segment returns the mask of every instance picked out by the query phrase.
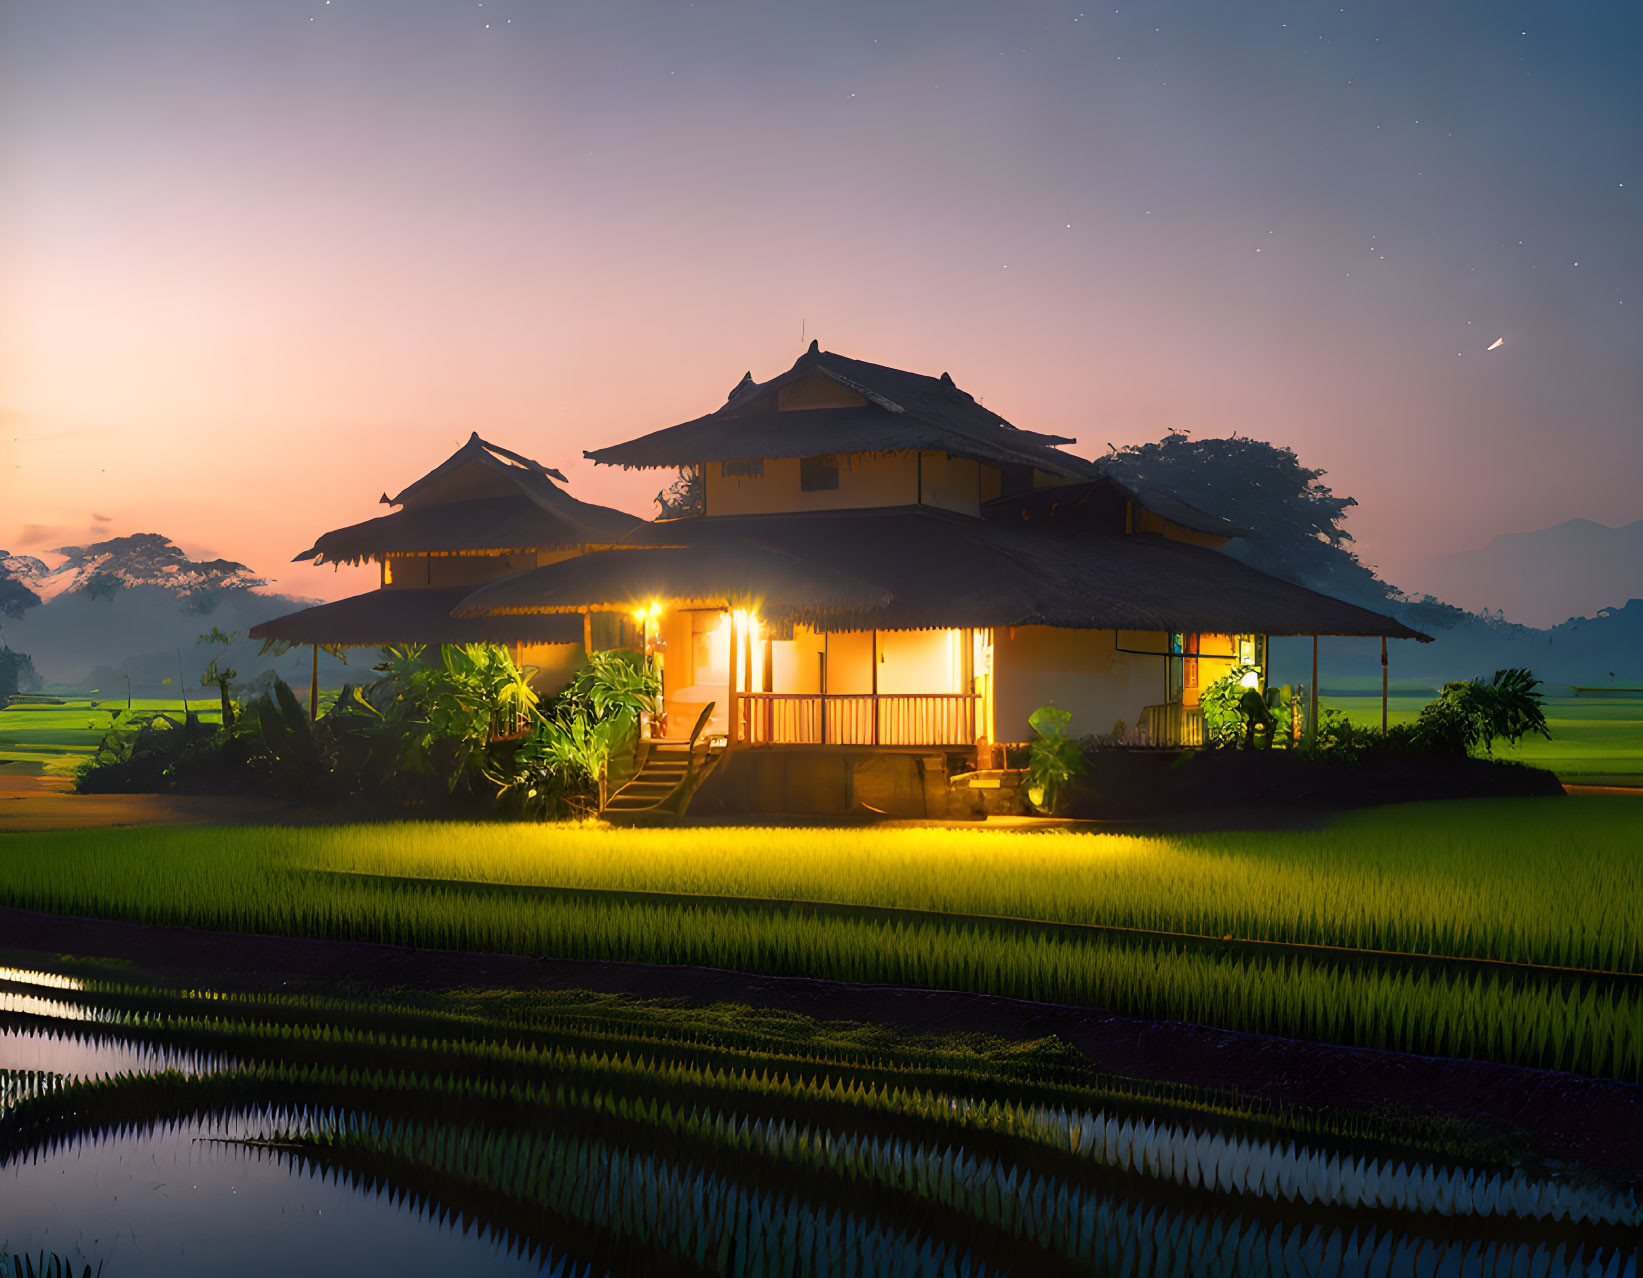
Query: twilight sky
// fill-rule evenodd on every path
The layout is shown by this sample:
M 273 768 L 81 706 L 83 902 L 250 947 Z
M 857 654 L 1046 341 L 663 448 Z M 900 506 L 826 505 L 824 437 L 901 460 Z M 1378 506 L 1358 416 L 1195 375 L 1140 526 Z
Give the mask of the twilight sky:
M 967 3 L 962 0 L 615 0 L 0 0 L 0 548 L 29 553 L 111 532 L 162 531 L 190 548 L 244 560 L 296 593 L 333 597 L 375 584 L 373 575 L 287 564 L 320 531 L 383 512 L 374 499 L 429 470 L 473 430 L 567 472 L 576 495 L 645 514 L 667 475 L 593 468 L 580 453 L 716 408 L 746 368 L 762 379 L 787 367 L 810 336 L 842 354 L 953 377 L 1017 425 L 1075 436 L 1084 456 L 1180 428 L 1287 443 L 1362 505 L 1348 520 L 1365 560 L 1414 588 L 1424 559 L 1579 515 L 1614 525 L 1643 517 L 1643 79 L 1643 5 L 1612 3 Z

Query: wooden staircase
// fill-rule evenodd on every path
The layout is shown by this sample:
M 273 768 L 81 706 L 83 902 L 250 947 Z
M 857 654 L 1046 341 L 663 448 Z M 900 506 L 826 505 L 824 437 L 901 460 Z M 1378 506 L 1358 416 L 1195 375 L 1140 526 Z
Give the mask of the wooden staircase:
M 645 743 L 638 772 L 609 797 L 601 815 L 614 823 L 666 822 L 681 817 L 695 792 L 717 764 L 724 752 L 712 750 L 698 739 L 714 706 L 710 703 L 701 713 L 688 741 L 657 741 Z

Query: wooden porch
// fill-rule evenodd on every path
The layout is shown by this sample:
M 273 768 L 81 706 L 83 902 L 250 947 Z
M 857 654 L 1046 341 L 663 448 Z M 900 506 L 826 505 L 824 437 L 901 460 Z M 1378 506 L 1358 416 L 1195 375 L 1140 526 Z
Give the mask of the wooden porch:
M 1189 706 L 1176 702 L 1143 707 L 1139 726 L 1142 739 L 1138 744 L 1154 747 L 1173 748 L 1202 747 L 1205 743 L 1203 712 L 1200 706 Z
M 890 694 L 869 693 L 839 694 L 740 692 L 735 697 L 734 725 L 736 742 L 752 746 L 803 745 L 939 747 L 972 746 L 977 740 L 982 696 L 971 693 Z

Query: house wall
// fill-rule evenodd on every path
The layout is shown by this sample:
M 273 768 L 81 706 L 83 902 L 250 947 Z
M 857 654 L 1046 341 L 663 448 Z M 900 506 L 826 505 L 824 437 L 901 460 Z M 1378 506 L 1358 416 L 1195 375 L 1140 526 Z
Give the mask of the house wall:
M 584 651 L 580 643 L 542 644 L 523 643 L 515 646 L 514 654 L 517 665 L 536 667 L 535 672 L 530 677 L 530 685 L 542 698 L 553 696 L 567 686 L 583 662 Z
M 1196 531 L 1174 523 L 1141 507 L 1135 507 L 1135 531 L 1160 535 L 1170 539 L 1210 548 L 1219 548 L 1227 542 L 1227 537 Z
M 964 655 L 960 642 L 963 632 L 953 629 L 911 631 L 879 631 L 879 669 L 878 690 L 881 694 L 902 693 L 953 693 L 966 691 L 964 673 Z
M 979 517 L 981 496 L 981 465 L 973 459 L 951 457 L 946 452 L 926 452 L 920 455 L 921 487 L 919 500 L 922 504 L 956 511 Z
M 705 466 L 707 484 L 706 513 L 712 516 L 902 506 L 918 503 L 978 516 L 982 491 L 981 465 L 969 458 L 951 458 L 943 451 L 848 454 L 839 459 L 839 488 L 808 492 L 801 490 L 799 458 L 765 458 L 761 475 L 725 474 L 725 463 L 712 461 Z
M 1237 635 L 1203 633 L 1190 637 L 1196 641 L 1197 656 L 1187 656 L 1183 677 L 1182 702 L 1190 707 L 1199 704 L 1201 692 L 1222 677 L 1239 664 Z
M 1069 731 L 1076 736 L 1109 732 L 1119 718 L 1133 728 L 1144 706 L 1165 701 L 1165 658 L 1120 652 L 1119 647 L 1160 654 L 1167 649 L 1168 636 L 1161 633 L 1040 627 L 1000 628 L 994 632 L 994 706 L 996 739 L 1003 741 L 1028 741 L 1031 736 L 1027 721 L 1033 710 L 1050 703 L 1073 713 Z
M 773 691 L 787 693 L 816 693 L 820 691 L 821 658 L 824 651 L 824 637 L 804 626 L 795 625 L 793 639 L 774 641 L 772 645 L 772 665 Z
M 914 453 L 863 453 L 840 457 L 838 489 L 804 492 L 800 486 L 800 458 L 765 458 L 762 474 L 753 476 L 725 475 L 723 462 L 709 462 L 706 466 L 706 512 L 709 516 L 780 513 L 790 511 L 867 508 L 908 505 L 917 502 L 918 470 Z
M 827 635 L 827 692 L 832 693 L 870 693 L 873 689 L 872 633 L 868 631 L 835 633 Z
M 479 585 L 538 565 L 536 552 L 523 552 L 510 555 L 388 555 L 382 584 L 389 588 L 416 588 Z

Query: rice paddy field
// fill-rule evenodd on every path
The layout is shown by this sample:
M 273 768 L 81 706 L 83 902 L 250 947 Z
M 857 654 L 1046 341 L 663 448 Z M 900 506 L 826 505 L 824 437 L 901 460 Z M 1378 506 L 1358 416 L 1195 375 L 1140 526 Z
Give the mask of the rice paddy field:
M 1456 1056 L 1643 1082 L 1643 805 L 1627 797 L 1421 804 L 1345 814 L 1326 829 L 1165 836 L 916 829 L 719 828 L 632 830 L 569 826 L 410 824 L 288 828 L 150 828 L 9 835 L 0 848 L 0 903 L 45 911 L 208 928 L 506 953 L 675 964 L 1004 995 L 1339 1044 Z
M 1544 704 L 1552 739 L 1529 737 L 1516 746 L 1499 743 L 1497 756 L 1549 769 L 1566 783 L 1643 788 L 1643 695 L 1576 695 L 1556 684 L 1547 691 Z M 1360 724 L 1379 727 L 1381 713 L 1378 686 L 1351 687 L 1351 695 L 1333 694 L 1326 685 L 1321 703 L 1340 710 Z M 1410 685 L 1392 687 L 1387 714 L 1391 724 L 1412 722 L 1437 691 Z
M 185 706 L 182 700 L 135 699 L 128 704 L 126 699 L 67 699 L 31 697 L 0 707 L 0 769 L 26 775 L 71 776 L 80 763 L 94 753 L 108 730 L 130 719 L 164 713 L 180 716 Z M 191 697 L 188 705 L 207 722 L 219 722 L 221 709 L 209 696 Z
M 1572 1175 L 1457 1125 L 1248 1100 L 1227 1089 L 1177 1087 L 1099 1075 L 1053 1038 L 1007 1043 L 980 1035 L 918 1036 L 727 1005 L 700 1008 L 579 993 L 350 999 L 161 989 L 0 968 L 0 1055 L 29 1063 L 0 1073 L 0 1236 L 12 1221 L 12 1246 L 141 1278 L 228 1272 L 259 1278 L 293 1271 L 748 1275 L 1288 1275 L 1334 1278 L 1413 1274 L 1636 1276 L 1637 1190 L 1606 1177 Z

